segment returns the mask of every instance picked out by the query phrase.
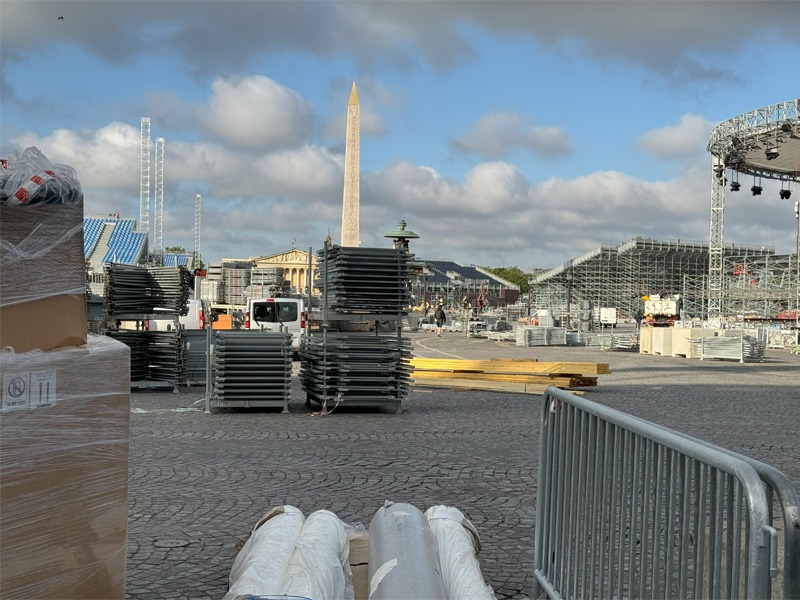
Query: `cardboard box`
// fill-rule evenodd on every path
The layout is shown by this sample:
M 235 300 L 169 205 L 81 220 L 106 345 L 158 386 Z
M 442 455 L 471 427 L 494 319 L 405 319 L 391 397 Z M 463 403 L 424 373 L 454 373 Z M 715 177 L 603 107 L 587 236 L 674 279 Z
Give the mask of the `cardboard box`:
M 354 600 L 367 600 L 369 595 L 368 582 L 369 540 L 369 535 L 368 531 L 364 531 L 357 534 L 349 540 L 349 563 L 352 574 L 352 580 L 354 591 Z
M 83 203 L 70 205 L 46 204 L 31 206 L 12 206 L 0 205 L 0 348 L 10 346 L 17 352 L 26 352 L 34 348 L 48 350 L 59 347 L 86 343 L 87 318 L 86 313 L 86 273 L 83 242 Z
M 86 296 L 64 294 L 6 306 L 0 308 L 0 348 L 11 347 L 19 354 L 35 349 L 46 350 L 67 346 L 75 346 L 85 344 L 87 340 L 87 319 Z
M 0 408 L 0 599 L 125 599 L 125 584 L 130 393 L 130 348 L 110 338 L 90 335 L 87 345 L 42 352 L 0 354 L 2 389 Z

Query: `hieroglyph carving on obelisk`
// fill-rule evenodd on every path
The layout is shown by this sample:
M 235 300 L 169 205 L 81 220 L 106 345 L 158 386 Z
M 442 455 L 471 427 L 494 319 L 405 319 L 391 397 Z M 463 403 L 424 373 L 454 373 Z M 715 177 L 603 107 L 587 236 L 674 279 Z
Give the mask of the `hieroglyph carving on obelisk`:
M 343 208 L 341 234 L 341 247 L 356 247 L 360 246 L 359 227 L 359 131 L 360 127 L 359 118 L 359 102 L 355 82 L 351 89 L 347 115 L 344 173 Z

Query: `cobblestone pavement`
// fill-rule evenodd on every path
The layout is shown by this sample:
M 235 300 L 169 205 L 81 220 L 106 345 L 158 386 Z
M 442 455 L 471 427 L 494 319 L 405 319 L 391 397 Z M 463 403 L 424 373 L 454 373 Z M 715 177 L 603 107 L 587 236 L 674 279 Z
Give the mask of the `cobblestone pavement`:
M 289 415 L 272 409 L 204 413 L 204 387 L 181 388 L 181 392 L 132 392 L 127 581 L 127 599 L 148 600 L 222 598 L 227 588 L 227 580 L 237 545 L 269 507 L 292 503 L 306 513 L 329 508 L 347 523 L 366 526 L 386 500 L 411 503 L 423 510 L 434 504 L 454 505 L 467 515 L 481 535 L 480 562 L 484 576 L 499 598 L 522 599 L 531 595 L 539 415 L 542 396 L 414 388 L 399 415 L 367 408 L 349 410 L 341 406 L 325 417 L 311 416 L 298 381 L 294 377 Z M 800 491 L 800 436 L 797 429 L 800 404 L 800 356 L 772 349 L 762 363 L 693 360 L 575 347 L 528 348 L 450 333 L 439 336 L 412 332 L 415 356 L 483 359 L 497 357 L 610 363 L 611 370 L 585 397 L 769 463 L 783 471 Z

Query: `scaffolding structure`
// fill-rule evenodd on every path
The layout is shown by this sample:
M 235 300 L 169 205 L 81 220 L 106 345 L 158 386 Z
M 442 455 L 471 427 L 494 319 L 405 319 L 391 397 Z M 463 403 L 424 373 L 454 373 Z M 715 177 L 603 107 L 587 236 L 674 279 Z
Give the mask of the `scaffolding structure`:
M 201 254 L 201 250 L 200 246 L 201 242 L 201 221 L 202 215 L 201 198 L 201 194 L 196 194 L 195 200 L 194 241 L 194 264 L 198 266 Z
M 599 308 L 616 308 L 619 318 L 631 319 L 642 306 L 642 296 L 652 294 L 681 294 L 683 319 L 705 319 L 708 302 L 709 244 L 704 242 L 637 237 L 618 245 L 604 245 L 580 257 L 571 260 L 534 278 L 531 287 L 531 305 L 538 310 L 549 310 L 554 317 L 567 320 L 571 325 L 584 320 L 586 310 L 597 312 Z M 797 280 L 795 255 L 776 255 L 774 247 L 730 244 L 723 247 L 721 295 L 726 316 L 744 316 L 769 319 L 793 308 Z
M 162 136 L 155 139 L 155 182 L 154 205 L 154 241 L 153 245 L 154 261 L 154 266 L 163 266 L 163 233 L 164 199 L 164 149 L 165 140 Z
M 150 118 L 146 117 L 141 117 L 140 144 L 140 206 L 138 227 L 140 232 L 147 233 L 149 238 L 150 191 Z

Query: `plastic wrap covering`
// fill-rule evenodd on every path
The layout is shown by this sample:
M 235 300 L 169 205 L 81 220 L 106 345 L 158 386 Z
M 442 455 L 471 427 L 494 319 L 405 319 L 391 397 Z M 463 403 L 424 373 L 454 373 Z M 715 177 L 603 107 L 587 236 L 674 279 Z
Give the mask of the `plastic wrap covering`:
M 301 511 L 293 506 L 286 505 L 270 510 L 256 525 L 253 531 L 234 561 L 229 578 L 230 587 L 223 600 L 232 600 L 238 596 L 250 594 L 257 595 L 273 594 L 280 590 L 291 557 L 305 520 Z
M 432 531 L 423 513 L 412 504 L 387 502 L 385 506 L 378 510 L 369 527 L 369 600 L 417 600 L 421 599 L 434 600 L 447 598 Z
M 58 201 L 59 190 L 67 194 L 66 190 L 58 187 L 64 183 L 60 175 L 54 179 L 43 179 L 40 186 L 31 190 L 31 201 L 20 204 L 19 198 L 0 200 L 0 320 L 4 323 L 0 333 L 0 347 L 10 346 L 20 353 L 36 348 L 47 350 L 57 347 L 83 344 L 86 340 L 86 274 L 83 243 L 83 205 L 80 194 L 70 194 Z M 19 188 L 21 178 L 30 179 L 31 187 L 38 178 L 30 174 L 34 168 L 31 158 L 46 161 L 35 148 L 28 148 L 22 155 L 14 155 L 9 160 L 9 169 L 1 171 L 6 179 L 2 189 L 5 194 L 10 187 Z M 56 174 L 68 171 L 75 175 L 69 167 L 62 167 Z M 57 202 L 53 204 L 46 204 L 44 198 Z M 34 204 L 39 195 L 41 189 L 42 200 Z M 78 184 L 76 180 L 67 187 Z
M 476 530 L 465 516 L 457 508 L 439 505 L 428 508 L 425 514 L 436 541 L 437 551 L 447 597 L 452 600 L 473 599 L 495 600 L 494 590 L 485 584 L 476 555 L 480 545 Z
M 30 147 L 10 155 L 8 161 L 7 178 L 4 175 L 0 203 L 10 205 L 30 205 L 43 203 L 54 204 L 72 204 L 82 202 L 83 198 L 80 184 L 73 168 L 67 165 L 55 164 L 48 159 L 35 147 Z
M 251 598 L 265 598 L 329 600 L 352 600 L 354 596 L 349 559 L 349 545 L 346 527 L 334 513 L 324 510 L 315 511 L 306 520 L 298 509 L 288 505 L 272 509 L 262 518 L 234 561 L 230 576 L 230 587 L 223 600 Z
M 316 600 L 352 600 L 354 596 L 348 554 L 349 549 L 347 535 L 343 522 L 333 513 L 326 510 L 318 510 L 310 515 L 304 525 L 296 544 L 295 550 L 289 562 L 281 593 Z
M 0 377 L 3 391 L 0 412 L 0 596 L 5 599 L 83 598 L 123 599 L 125 592 L 128 464 L 130 403 L 129 348 L 107 337 L 90 335 L 86 345 L 43 352 L 0 352 Z

